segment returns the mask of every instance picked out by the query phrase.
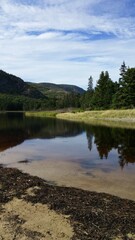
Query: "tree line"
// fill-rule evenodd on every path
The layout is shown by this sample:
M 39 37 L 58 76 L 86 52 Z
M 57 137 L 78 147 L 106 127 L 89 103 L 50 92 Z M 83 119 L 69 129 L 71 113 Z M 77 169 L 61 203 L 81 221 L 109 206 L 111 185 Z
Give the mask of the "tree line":
M 88 80 L 88 88 L 86 92 L 82 97 L 81 102 L 81 107 L 84 109 L 88 109 L 92 110 L 97 109 L 97 110 L 104 109 L 109 109 L 111 108 L 116 109 L 125 108 L 123 109 L 130 108 L 134 108 L 135 106 L 135 68 L 131 68 L 126 66 L 125 62 L 123 62 L 120 68 L 120 76 L 118 82 L 113 82 L 110 77 L 108 71 L 102 71 L 96 84 L 95 88 L 93 88 L 93 79 L 91 75 L 89 79 Z
M 89 110 L 116 109 L 120 109 L 135 108 L 135 68 L 131 68 L 126 66 L 125 62 L 123 62 L 120 68 L 120 76 L 117 82 L 112 81 L 109 75 L 108 71 L 102 71 L 99 76 L 98 80 L 95 87 L 93 87 L 93 78 L 91 75 L 88 80 L 88 86 L 87 91 L 83 94 L 79 94 L 72 92 L 64 95 L 58 98 L 56 96 L 50 97 L 52 96 L 39 99 L 32 98 L 19 95 L 7 94 L 0 94 L 0 111 L 7 110 L 24 110 L 22 111 L 29 110 L 41 110 L 69 108 L 69 107 L 86 109 Z

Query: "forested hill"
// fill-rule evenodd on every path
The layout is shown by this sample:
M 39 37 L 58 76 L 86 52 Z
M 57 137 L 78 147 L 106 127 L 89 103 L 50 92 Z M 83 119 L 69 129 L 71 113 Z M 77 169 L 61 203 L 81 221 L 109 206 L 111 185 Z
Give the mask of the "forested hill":
M 44 98 L 44 95 L 39 91 L 35 88 L 22 80 L 22 79 L 11 74 L 9 74 L 1 70 L 0 71 L 0 93 L 16 95 L 20 95 L 29 97 L 37 99 Z
M 80 107 L 80 98 L 85 92 L 84 90 L 76 86 L 72 85 L 58 85 L 51 83 L 27 83 L 25 82 L 20 78 L 11 74 L 9 74 L 1 70 L 0 71 L 0 111 L 12 111 L 12 110 L 16 111 L 21 110 L 21 111 L 30 110 L 37 110 L 56 109 L 72 107 Z
M 59 96 L 64 95 L 68 93 L 82 94 L 86 91 L 85 90 L 77 86 L 73 85 L 64 84 L 44 83 L 39 83 L 25 82 L 20 78 L 11 74 L 5 72 L 1 70 L 0 71 L 0 93 L 10 94 L 19 95 L 23 95 L 28 97 L 37 98 L 41 98 L 46 96 L 51 97 L 52 95 L 56 97 L 59 95 Z
M 120 68 L 120 75 L 117 81 L 114 82 L 110 77 L 108 71 L 102 71 L 100 74 L 95 87 L 93 89 L 93 80 L 92 76 L 89 77 L 88 82 L 88 87 L 86 92 L 83 89 L 73 85 L 69 85 L 48 83 L 26 83 L 21 79 L 17 77 L 0 70 L 0 111 L 7 110 L 39 110 L 72 108 L 78 108 L 90 110 L 118 109 L 125 108 L 135 108 L 135 68 L 131 68 L 126 66 L 125 62 L 123 62 Z
M 77 86 L 73 85 L 66 84 L 62 84 L 46 83 L 29 83 L 31 82 L 27 83 L 34 87 L 38 90 L 42 92 L 44 94 L 49 97 L 50 96 L 54 96 L 56 97 L 67 94 L 68 93 L 81 94 L 85 93 L 85 90 Z

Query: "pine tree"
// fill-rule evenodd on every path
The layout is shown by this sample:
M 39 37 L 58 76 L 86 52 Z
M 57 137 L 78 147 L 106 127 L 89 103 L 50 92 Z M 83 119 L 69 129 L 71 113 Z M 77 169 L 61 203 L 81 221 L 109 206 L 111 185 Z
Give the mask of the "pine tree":
M 125 100 L 125 105 L 130 108 L 133 107 L 135 107 L 135 68 L 131 68 L 127 70 L 124 76 L 123 81 L 123 96 Z
M 102 71 L 99 77 L 99 81 L 98 79 L 94 94 L 93 99 L 93 103 L 95 108 L 98 109 L 108 109 L 110 106 L 112 102 L 112 97 L 114 93 L 114 87 L 115 83 L 113 83 L 109 76 L 109 73 L 107 71 L 105 72 Z
M 81 106 L 84 110 L 85 109 L 92 109 L 92 99 L 94 91 L 93 86 L 93 79 L 91 75 L 88 80 L 88 86 L 87 90 L 83 96 L 81 98 L 81 102 L 80 100 Z
M 113 102 L 114 107 L 119 108 L 131 108 L 135 107 L 135 68 L 128 68 L 124 74 L 123 77 L 121 84 L 121 86 L 117 92 L 114 97 Z
M 120 68 L 120 74 L 119 83 L 121 87 L 123 80 L 123 79 L 128 68 L 127 67 L 124 61 L 123 62 Z
M 92 92 L 93 90 L 93 79 L 91 75 L 88 80 L 88 86 L 87 91 Z

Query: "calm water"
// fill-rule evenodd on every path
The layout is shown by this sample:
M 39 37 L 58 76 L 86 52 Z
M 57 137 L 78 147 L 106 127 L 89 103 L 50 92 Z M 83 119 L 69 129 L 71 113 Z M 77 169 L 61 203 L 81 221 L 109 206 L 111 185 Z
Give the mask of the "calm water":
M 37 175 L 61 185 L 80 187 L 84 189 L 108 192 L 123 197 L 129 198 L 135 200 L 135 136 L 135 130 L 118 128 L 114 128 L 94 126 L 47 118 L 46 119 L 34 118 L 27 118 L 22 114 L 13 114 L 9 113 L 0 115 L 0 163 L 4 164 L 5 166 L 16 167 L 32 174 Z

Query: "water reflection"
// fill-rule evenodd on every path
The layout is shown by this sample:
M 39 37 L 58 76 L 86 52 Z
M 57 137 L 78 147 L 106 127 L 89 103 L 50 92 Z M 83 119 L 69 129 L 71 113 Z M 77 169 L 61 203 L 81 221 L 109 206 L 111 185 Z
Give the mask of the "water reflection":
M 109 154 L 114 149 L 117 153 L 117 157 L 119 160 L 119 164 L 122 168 L 126 165 L 130 163 L 135 163 L 135 130 L 127 129 L 106 127 L 100 126 L 88 125 L 59 120 L 47 118 L 46 119 L 34 118 L 27 118 L 22 114 L 0 114 L 0 151 L 3 151 L 7 149 L 17 145 L 23 142 L 28 139 L 33 139 L 37 138 L 42 139 L 50 139 L 60 137 L 66 138 L 67 137 L 74 137 L 86 132 L 86 135 L 88 143 L 88 148 L 90 152 L 96 148 L 100 159 L 106 159 L 110 160 Z M 78 146 L 78 153 L 79 151 L 79 144 Z
M 82 133 L 83 132 L 83 128 L 81 125 L 74 123 L 49 118 L 41 119 L 43 118 L 29 118 L 31 117 L 26 118 L 23 114 L 11 113 L 7 113 L 9 114 L 1 114 L 0 117 L 0 151 L 2 151 L 9 148 L 17 145 L 28 139 L 32 139 L 36 138 L 43 139 L 49 139 L 59 137 L 65 137 L 76 136 Z
M 99 154 L 100 159 L 104 159 L 102 158 L 108 159 L 109 152 L 114 149 L 117 149 L 119 161 L 120 166 L 123 168 L 126 164 L 135 162 L 135 130 L 118 128 L 112 128 L 100 126 L 91 126 L 86 128 L 88 143 L 88 147 L 91 152 L 92 148 L 92 140 L 94 136 L 94 145 L 95 143 Z

